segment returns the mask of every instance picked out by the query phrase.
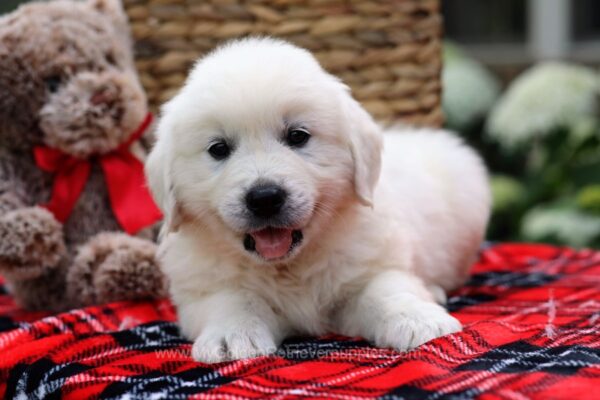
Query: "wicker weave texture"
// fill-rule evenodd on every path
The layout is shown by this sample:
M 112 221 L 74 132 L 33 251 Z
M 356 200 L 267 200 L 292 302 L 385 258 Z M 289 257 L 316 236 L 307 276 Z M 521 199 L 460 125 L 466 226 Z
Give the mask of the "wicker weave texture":
M 153 108 L 171 98 L 182 84 L 190 67 L 195 60 L 226 40 L 252 35 L 268 35 L 288 40 L 311 51 L 328 71 L 337 75 L 352 88 L 353 94 L 377 119 L 389 122 L 402 122 L 419 125 L 439 126 L 443 120 L 440 105 L 441 36 L 442 26 L 438 0 L 255 0 L 124 0 L 136 43 L 137 65 Z

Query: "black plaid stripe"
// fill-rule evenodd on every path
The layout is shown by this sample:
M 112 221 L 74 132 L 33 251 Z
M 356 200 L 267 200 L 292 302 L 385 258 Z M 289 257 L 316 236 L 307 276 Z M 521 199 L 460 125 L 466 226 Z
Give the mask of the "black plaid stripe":
M 44 357 L 30 364 L 18 364 L 12 369 L 8 379 L 8 389 L 5 395 L 5 399 L 60 399 L 62 386 L 69 377 L 79 374 L 89 369 L 89 367 L 78 363 L 58 364 L 48 358 Z
M 470 286 L 485 286 L 508 287 L 538 287 L 543 286 L 560 279 L 560 275 L 550 275 L 540 272 L 518 272 L 496 271 L 490 271 L 473 275 L 467 284 Z
M 0 315 L 0 332 L 3 332 L 18 328 L 18 324 L 14 323 L 11 318 L 5 317 L 1 317 Z
M 125 349 L 147 352 L 153 352 L 157 350 L 163 350 L 180 346 L 189 342 L 182 337 L 177 325 L 171 322 L 157 322 L 140 325 L 134 328 L 109 333 L 119 345 Z
M 475 370 L 484 370 L 507 373 L 519 373 L 535 371 L 540 371 L 564 375 L 572 375 L 576 373 L 582 368 L 600 364 L 600 350 L 577 345 L 550 347 L 535 346 L 524 341 L 517 341 L 491 350 L 467 363 L 458 367 L 456 371 Z
M 142 398 L 149 399 L 153 398 L 172 399 L 187 399 L 190 395 L 199 394 L 232 382 L 233 378 L 225 377 L 221 375 L 212 368 L 206 367 L 197 367 L 174 374 L 166 374 L 162 371 L 158 370 L 127 377 L 121 381 L 112 383 L 105 388 L 100 395 L 100 398 L 107 399 L 120 399 L 127 398 L 131 399 Z
M 447 309 L 451 312 L 456 312 L 463 309 L 463 308 L 478 305 L 489 302 L 495 301 L 498 297 L 490 294 L 482 293 L 473 293 L 473 294 L 462 296 L 454 296 L 449 298 L 446 305 Z

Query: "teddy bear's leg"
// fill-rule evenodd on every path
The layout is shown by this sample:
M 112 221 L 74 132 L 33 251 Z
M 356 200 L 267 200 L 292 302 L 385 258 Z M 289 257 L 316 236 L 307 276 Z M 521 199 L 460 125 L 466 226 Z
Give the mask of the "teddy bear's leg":
M 0 273 L 10 282 L 37 278 L 43 276 L 50 270 L 55 269 L 64 258 L 67 252 L 63 236 L 62 226 L 48 210 L 37 206 L 14 209 L 0 216 Z
M 156 245 L 150 241 L 130 236 L 123 233 L 110 232 L 96 235 L 80 248 L 67 275 L 67 286 L 71 297 L 85 305 L 115 301 L 162 297 L 166 294 L 166 285 L 165 280 L 156 260 Z

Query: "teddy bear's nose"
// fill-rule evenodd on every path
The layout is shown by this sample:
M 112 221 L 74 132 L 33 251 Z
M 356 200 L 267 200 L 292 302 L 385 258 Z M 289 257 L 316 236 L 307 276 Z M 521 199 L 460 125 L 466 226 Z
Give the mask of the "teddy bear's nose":
M 91 96 L 90 101 L 93 105 L 98 105 L 110 103 L 113 99 L 113 97 L 109 91 L 105 89 L 102 89 L 97 91 Z

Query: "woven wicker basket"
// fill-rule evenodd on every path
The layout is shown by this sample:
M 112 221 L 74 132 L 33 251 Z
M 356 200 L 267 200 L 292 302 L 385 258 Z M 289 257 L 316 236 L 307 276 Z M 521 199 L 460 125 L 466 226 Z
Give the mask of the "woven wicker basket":
M 227 39 L 251 35 L 268 35 L 283 38 L 312 51 L 327 70 L 335 74 L 352 87 L 354 96 L 379 120 L 390 122 L 403 122 L 420 125 L 439 126 L 444 120 L 440 109 L 441 29 L 442 23 L 439 11 L 439 0 L 217 0 L 124 0 L 136 42 L 137 66 L 153 107 L 169 99 L 182 84 L 193 61 Z

